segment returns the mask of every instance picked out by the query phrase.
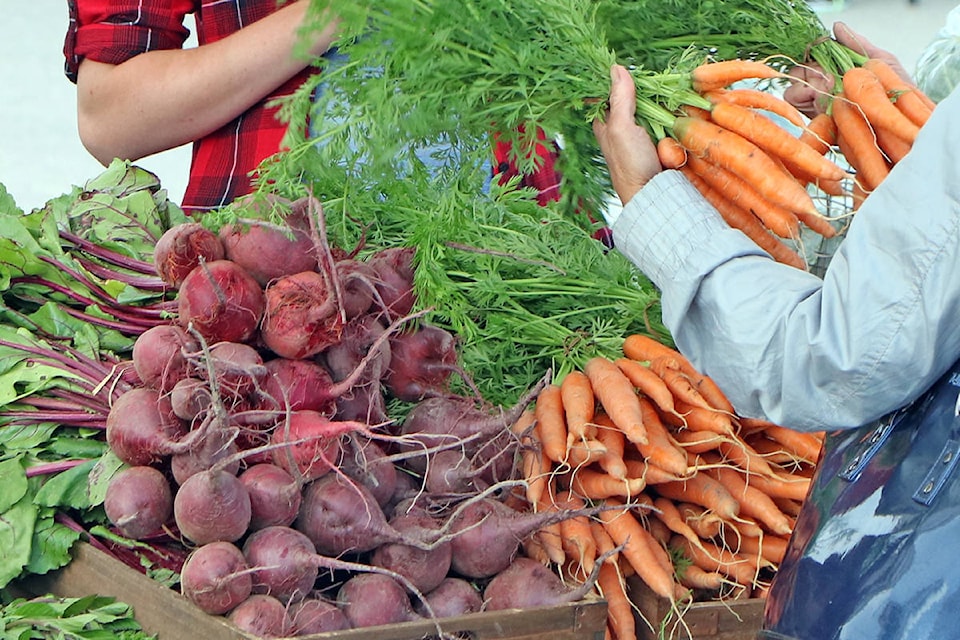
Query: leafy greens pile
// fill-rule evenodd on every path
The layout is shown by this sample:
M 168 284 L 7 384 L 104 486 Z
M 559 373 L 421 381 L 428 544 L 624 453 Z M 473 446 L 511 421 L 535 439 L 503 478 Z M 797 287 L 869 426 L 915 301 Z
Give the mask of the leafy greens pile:
M 5 230 L 0 242 L 0 483 L 0 548 L 0 588 L 24 573 L 42 574 L 67 564 L 71 545 L 83 535 L 85 529 L 63 516 L 69 513 L 89 526 L 107 522 L 102 509 L 104 485 L 95 481 L 96 472 L 109 479 L 109 465 L 120 466 L 110 455 L 103 437 L 103 419 L 121 371 L 116 365 L 130 352 L 135 338 L 144 328 L 167 321 L 170 300 L 147 262 L 157 238 L 168 226 L 186 219 L 178 207 L 170 203 L 156 176 L 118 160 L 99 176 L 29 213 L 22 212 L 0 185 L 0 222 Z

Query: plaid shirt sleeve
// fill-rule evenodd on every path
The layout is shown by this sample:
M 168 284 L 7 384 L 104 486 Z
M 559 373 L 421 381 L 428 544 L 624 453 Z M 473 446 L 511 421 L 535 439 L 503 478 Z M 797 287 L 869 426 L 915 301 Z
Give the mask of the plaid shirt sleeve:
M 217 41 L 276 11 L 280 5 L 274 0 L 219 0 L 215 2 L 196 0 L 68 0 L 69 23 L 64 45 L 66 75 L 75 82 L 79 63 L 85 58 L 109 64 L 119 64 L 139 54 L 154 50 L 182 48 L 189 34 L 183 22 L 187 14 L 194 14 L 197 26 L 197 39 L 200 46 Z M 252 177 L 263 160 L 279 151 L 287 126 L 276 118 L 279 107 L 266 107 L 269 102 L 294 92 L 315 69 L 308 68 L 286 82 L 234 120 L 194 143 L 189 179 L 181 205 L 186 212 L 193 214 L 221 207 L 252 190 Z
M 194 0 L 68 0 L 68 10 L 69 22 L 64 44 L 65 70 L 67 77 L 75 83 L 79 62 L 85 58 L 109 64 L 119 64 L 136 55 L 152 50 L 181 48 L 189 35 L 189 31 L 183 23 L 185 16 L 196 9 Z

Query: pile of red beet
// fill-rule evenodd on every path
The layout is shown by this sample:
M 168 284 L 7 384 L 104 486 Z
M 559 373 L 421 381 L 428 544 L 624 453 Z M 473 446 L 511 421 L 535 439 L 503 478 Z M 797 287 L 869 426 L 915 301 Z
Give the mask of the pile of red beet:
M 193 222 L 168 230 L 155 249 L 157 273 L 177 291 L 178 317 L 138 336 L 132 358 L 140 383 L 114 402 L 107 419 L 107 440 L 124 465 L 109 483 L 104 506 L 112 525 L 127 538 L 149 539 L 160 532 L 180 539 L 191 550 L 181 570 L 181 593 L 208 613 L 227 616 L 241 629 L 265 637 L 289 636 L 471 613 L 482 609 L 549 605 L 581 598 L 590 586 L 570 590 L 541 565 L 517 557 L 523 539 L 547 523 L 572 514 L 532 514 L 509 504 L 515 486 L 518 439 L 509 429 L 538 390 L 511 410 L 486 406 L 481 399 L 450 392 L 454 373 L 470 387 L 468 376 L 457 368 L 456 338 L 414 315 L 413 250 L 403 248 L 381 250 L 364 259 L 327 243 L 319 202 L 307 197 L 295 202 L 274 202 L 286 215 L 282 226 L 256 217 L 213 231 Z M 390 397 L 413 405 L 399 425 L 386 414 Z

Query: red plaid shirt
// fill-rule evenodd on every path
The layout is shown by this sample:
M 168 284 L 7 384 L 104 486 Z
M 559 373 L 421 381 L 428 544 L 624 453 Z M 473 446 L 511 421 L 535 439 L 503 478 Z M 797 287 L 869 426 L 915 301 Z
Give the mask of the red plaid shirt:
M 66 74 L 74 83 L 80 61 L 85 58 L 109 64 L 119 64 L 136 55 L 152 50 L 181 48 L 190 33 L 183 23 L 187 14 L 195 14 L 198 45 L 215 42 L 276 11 L 279 6 L 277 0 L 68 0 L 70 22 L 65 41 Z M 190 213 L 221 207 L 252 190 L 251 175 L 262 160 L 278 152 L 287 127 L 276 119 L 277 108 L 265 106 L 268 102 L 293 92 L 314 70 L 307 68 L 233 121 L 194 143 L 190 175 L 182 205 Z

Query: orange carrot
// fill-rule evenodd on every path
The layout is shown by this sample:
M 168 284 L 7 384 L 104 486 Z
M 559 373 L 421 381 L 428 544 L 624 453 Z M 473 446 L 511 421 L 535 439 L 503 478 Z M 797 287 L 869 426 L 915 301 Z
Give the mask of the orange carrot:
M 749 556 L 762 559 L 774 566 L 779 565 L 782 561 L 787 549 L 788 542 L 787 538 L 768 534 L 760 537 L 746 536 L 742 536 L 738 539 L 734 548 L 738 553 Z M 732 540 L 730 544 L 735 544 Z
M 759 193 L 746 181 L 734 173 L 695 155 L 690 155 L 687 167 L 720 194 L 724 194 L 731 202 L 752 213 L 763 222 L 764 226 L 777 235 L 784 238 L 795 238 L 799 236 L 799 222 L 796 213 L 768 200 Z
M 529 535 L 521 541 L 523 551 L 526 556 L 539 562 L 545 565 L 549 565 L 551 560 L 544 547 L 538 533 L 534 535 Z
M 750 79 L 769 79 L 786 77 L 783 73 L 761 61 L 741 60 L 737 59 L 711 62 L 707 62 L 695 67 L 691 73 L 693 89 L 701 93 L 708 91 L 727 87 L 738 81 Z
M 710 431 L 696 431 L 688 429 L 677 429 L 674 434 L 674 438 L 683 449 L 690 454 L 697 454 L 717 449 L 721 442 L 728 441 L 729 437 Z
M 736 432 L 736 424 L 730 414 L 714 410 L 688 405 L 678 400 L 677 408 L 683 417 L 683 425 L 692 430 L 710 431 L 718 434 L 734 436 Z
M 805 499 L 812 481 L 807 477 L 785 474 L 781 473 L 775 473 L 771 476 L 756 476 L 749 479 L 750 484 L 774 499 L 789 499 L 801 502 Z
M 734 464 L 744 471 L 751 475 L 751 482 L 754 475 L 771 477 L 776 474 L 767 460 L 742 439 L 734 439 L 725 438 L 723 442 L 719 443 L 717 450 L 725 459 Z
M 599 500 L 616 496 L 627 498 L 634 497 L 646 487 L 646 481 L 641 477 L 630 477 L 623 479 L 618 479 L 605 473 L 589 467 L 582 467 L 571 474 L 570 487 L 578 495 L 589 500 Z
M 662 166 L 669 169 L 677 169 L 683 166 L 687 160 L 687 154 L 685 149 L 672 137 L 666 136 L 657 141 L 657 149 L 658 157 Z
M 551 460 L 558 463 L 562 463 L 566 461 L 567 430 L 562 402 L 562 394 L 559 386 L 555 384 L 548 384 L 542 389 L 537 398 L 534 411 L 537 422 L 536 431 L 538 438 L 542 445 L 544 454 Z
M 751 559 L 707 541 L 702 541 L 702 548 L 695 546 L 681 536 L 675 536 L 671 540 L 670 547 L 682 552 L 684 556 L 697 566 L 705 570 L 720 572 L 739 584 L 749 585 L 756 579 L 757 571 L 757 566 Z
M 916 125 L 922 127 L 930 116 L 935 106 L 933 101 L 917 87 L 902 78 L 883 60 L 873 58 L 867 60 L 862 66 L 875 74 L 888 94 L 893 98 L 894 105 Z
M 838 136 L 838 146 L 847 160 L 857 172 L 856 181 L 866 192 L 870 192 L 879 185 L 889 172 L 889 166 L 877 144 L 870 124 L 858 108 L 841 94 L 835 97 L 832 104 L 832 115 L 837 124 Z
M 822 155 L 826 154 L 836 142 L 836 126 L 832 117 L 827 112 L 821 112 L 814 116 L 804 128 L 798 139 L 817 151 Z
M 691 563 L 682 569 L 678 570 L 678 578 L 681 584 L 692 589 L 699 589 L 715 591 L 720 589 L 728 579 L 722 574 L 715 571 L 707 571 L 700 567 Z
M 681 169 L 690 181 L 706 199 L 720 214 L 730 227 L 740 230 L 776 261 L 801 269 L 806 269 L 806 264 L 801 256 L 774 237 L 755 215 L 733 203 L 707 184 L 687 167 Z
M 681 353 L 676 349 L 648 335 L 638 334 L 629 334 L 624 340 L 622 347 L 623 352 L 626 357 L 636 361 L 649 363 L 655 358 L 661 356 L 668 356 L 676 358 L 684 372 L 690 374 L 696 370 L 692 363 Z
M 739 134 L 773 156 L 780 158 L 788 158 L 795 164 L 811 175 L 830 180 L 839 180 L 845 177 L 844 171 L 833 162 L 804 143 L 766 116 L 734 104 L 720 103 L 715 105 L 711 112 L 711 117 L 716 124 Z
M 604 454 L 597 460 L 597 464 L 608 474 L 615 478 L 622 479 L 627 478 L 627 469 L 624 461 L 625 437 L 622 431 L 617 428 L 605 413 L 598 413 L 595 418 L 598 428 L 597 439 L 605 448 Z
M 615 640 L 635 640 L 637 636 L 632 602 L 627 593 L 627 589 L 625 580 L 615 565 L 606 563 L 600 568 L 597 582 L 600 592 L 607 604 L 607 621 Z
M 799 500 L 787 498 L 783 498 L 772 496 L 774 501 L 783 513 L 795 519 L 799 516 L 801 509 L 806 498 Z
M 639 460 L 632 458 L 625 458 L 624 462 L 627 468 L 627 478 L 642 478 L 648 486 L 681 480 L 687 476 L 679 476 L 645 460 Z
M 630 381 L 612 361 L 599 355 L 587 361 L 583 370 L 588 377 L 600 403 L 605 412 L 624 433 L 630 442 L 645 444 L 647 440 L 637 393 Z
M 674 501 L 661 496 L 653 499 L 654 512 L 657 518 L 661 520 L 672 532 L 680 535 L 689 540 L 695 544 L 699 544 L 700 538 L 696 531 L 688 524 L 677 507 Z
M 520 419 L 510 428 L 520 439 L 521 472 L 526 484 L 525 494 L 528 502 L 532 505 L 536 505 L 541 499 L 545 490 L 547 478 L 551 467 L 550 461 L 543 452 L 539 440 L 534 436 L 535 415 L 533 411 L 527 410 L 522 413 Z
M 591 518 L 589 521 L 591 532 L 593 536 L 598 558 L 607 554 L 604 562 L 612 565 L 616 567 L 618 563 L 618 555 L 614 550 L 616 545 L 613 541 L 601 522 Z
M 794 430 L 768 421 L 764 427 L 763 434 L 779 443 L 803 460 L 812 463 L 817 463 L 822 447 L 822 439 L 818 434 L 823 432 L 811 433 Z
M 690 372 L 680 360 L 681 368 L 695 388 L 714 410 L 721 411 L 732 415 L 736 412 L 729 400 L 714 380 L 709 376 L 700 372 L 695 368 Z
M 671 413 L 675 412 L 673 395 L 663 379 L 648 367 L 633 359 L 624 357 L 616 359 L 615 363 L 639 391 L 653 402 L 659 410 Z
M 566 463 L 571 467 L 575 468 L 595 462 L 597 462 L 602 459 L 606 452 L 606 447 L 598 440 L 594 438 L 587 438 L 573 441 L 566 451 Z
M 718 515 L 707 510 L 705 507 L 688 502 L 676 502 L 675 506 L 686 524 L 692 528 L 698 535 L 702 539 L 710 539 L 719 536 L 722 530 L 725 521 Z
M 878 144 L 891 163 L 895 164 L 904 158 L 911 149 L 912 145 L 908 142 L 900 138 L 890 131 L 880 127 L 874 129 Z
M 778 95 L 769 92 L 751 88 L 738 88 L 734 89 L 720 89 L 709 91 L 704 94 L 713 104 L 724 102 L 747 108 L 763 110 L 780 116 L 798 127 L 804 127 L 806 119 L 798 109 Z
M 583 581 L 593 570 L 597 557 L 596 543 L 590 525 L 590 520 L 585 514 L 561 520 L 560 527 L 562 537 L 562 545 L 567 556 L 573 562 L 575 575 Z M 582 498 L 568 491 L 562 491 L 556 498 L 557 505 L 562 509 L 582 510 L 586 508 L 586 504 Z
M 679 476 L 687 475 L 687 455 L 663 424 L 654 405 L 646 398 L 639 398 L 648 440 L 647 444 L 636 444 L 637 448 L 643 456 L 653 464 L 669 473 Z
M 563 536 L 560 523 L 556 522 L 542 527 L 536 533 L 545 554 L 550 558 L 552 562 L 559 565 L 565 562 L 566 558 L 566 553 L 562 545 Z M 546 512 L 557 511 L 558 507 L 554 500 L 553 496 L 549 495 L 535 508 L 539 512 Z
M 682 371 L 679 361 L 675 357 L 661 356 L 651 360 L 650 367 L 664 382 L 669 388 L 675 399 L 675 407 L 678 400 L 690 405 L 712 410 L 713 408 L 694 386 L 690 380 Z
M 707 474 L 722 484 L 739 503 L 739 514 L 754 518 L 768 527 L 770 531 L 783 535 L 789 535 L 792 531 L 792 522 L 786 515 L 782 513 L 770 497 L 745 480 L 741 472 L 728 467 L 716 467 L 700 472 Z
M 715 513 L 725 520 L 731 520 L 736 518 L 740 511 L 740 503 L 725 486 L 713 477 L 702 471 L 682 480 L 662 483 L 655 486 L 656 492 L 660 495 L 679 502 L 689 502 L 703 506 Z
M 644 528 L 633 514 L 625 509 L 621 510 L 602 510 L 598 515 L 611 538 L 618 546 L 622 545 L 621 555 L 627 560 L 636 573 L 654 592 L 662 597 L 672 600 L 674 596 L 674 580 L 672 571 L 664 571 L 654 548 L 663 549 Z M 607 505 L 612 506 L 620 503 L 607 501 Z
M 682 116 L 676 119 L 672 128 L 674 136 L 689 152 L 727 169 L 741 177 L 766 198 L 792 211 L 801 210 L 816 210 L 814 203 L 805 189 L 764 151 L 741 135 L 710 121 Z
M 560 383 L 561 399 L 564 411 L 568 434 L 567 439 L 567 447 L 571 446 L 575 440 L 594 438 L 596 434 L 596 426 L 592 424 L 596 402 L 593 389 L 587 376 L 579 370 L 573 370 L 566 375 Z
M 874 128 L 885 128 L 912 144 L 920 128 L 892 104 L 886 91 L 875 73 L 864 67 L 852 67 L 843 74 L 842 82 L 844 95 L 861 109 L 864 115 Z

